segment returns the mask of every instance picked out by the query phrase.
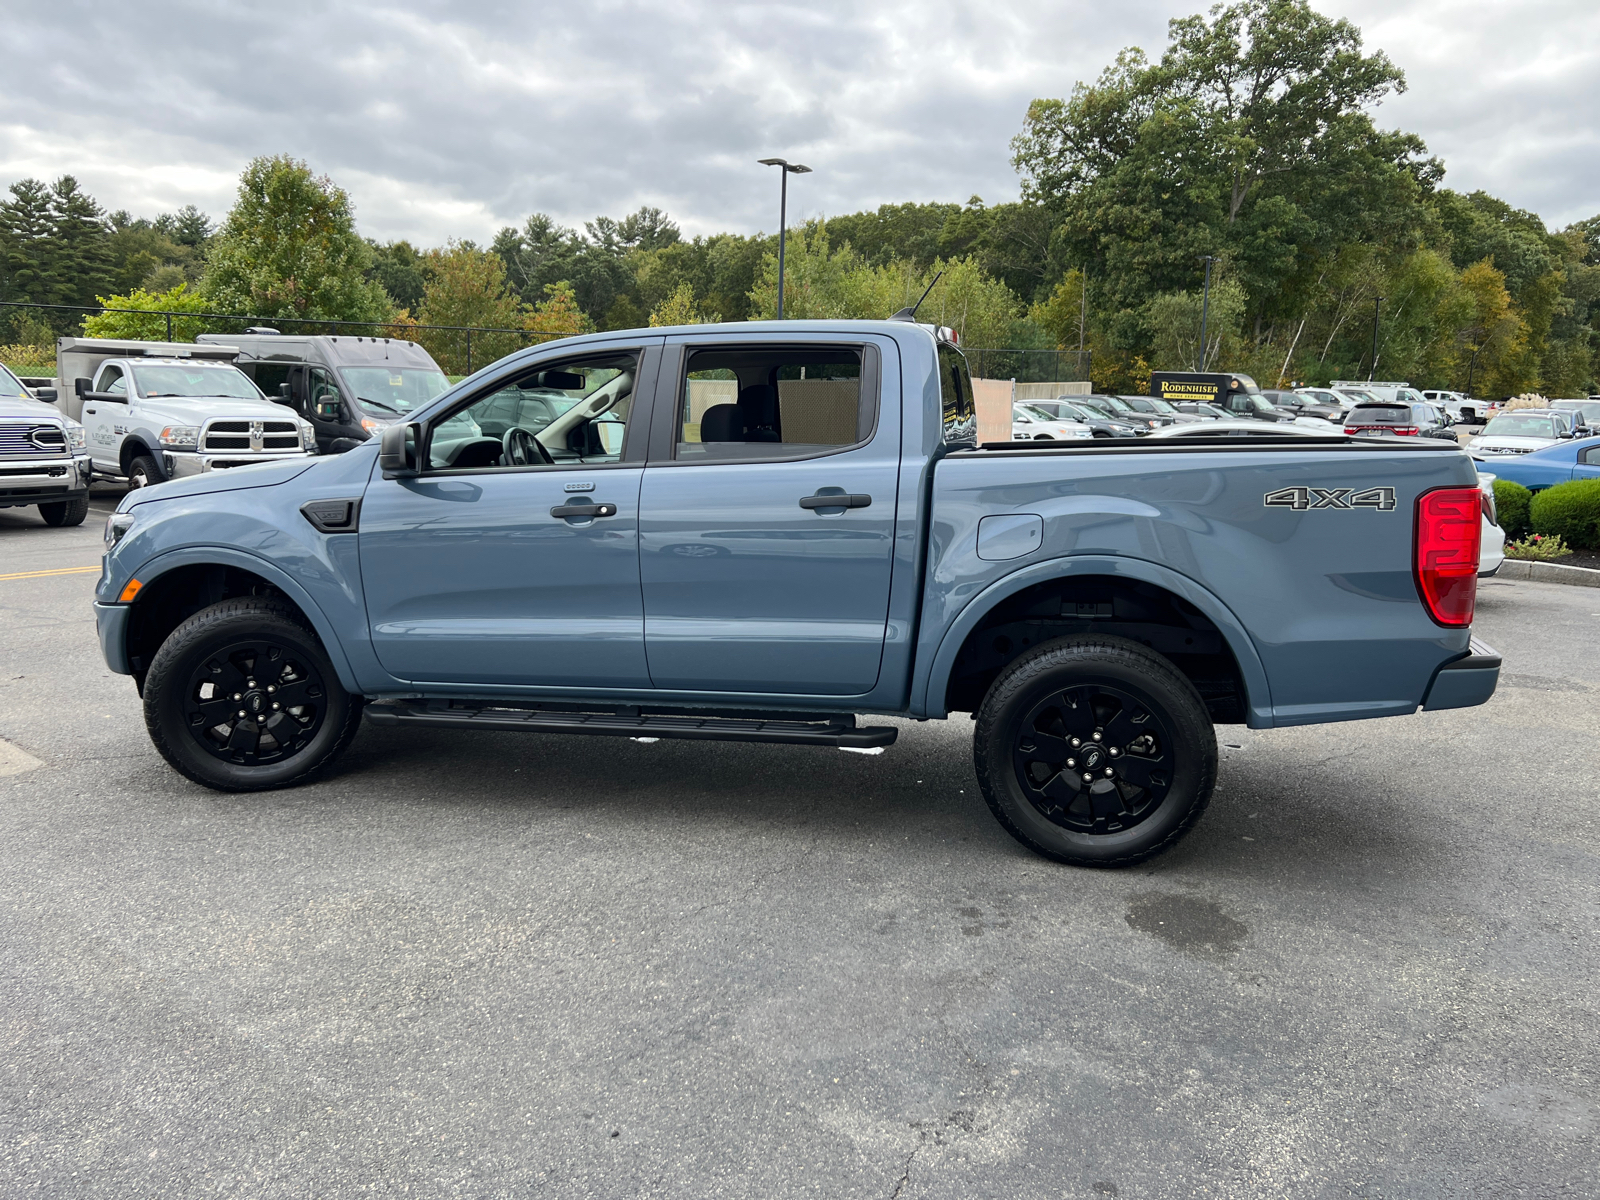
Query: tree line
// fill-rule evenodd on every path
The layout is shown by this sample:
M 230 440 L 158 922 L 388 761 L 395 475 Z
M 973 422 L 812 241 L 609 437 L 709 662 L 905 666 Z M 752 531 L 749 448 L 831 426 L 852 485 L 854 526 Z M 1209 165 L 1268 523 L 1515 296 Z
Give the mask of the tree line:
M 788 317 L 882 318 L 933 288 L 918 315 L 957 328 L 968 346 L 1085 352 L 1097 391 L 1145 391 L 1152 369 L 1246 370 L 1266 386 L 1375 376 L 1499 397 L 1532 390 L 1569 396 L 1596 392 L 1595 342 L 1600 310 L 1600 216 L 1559 230 L 1481 190 L 1466 195 L 1443 186 L 1444 167 L 1415 135 L 1378 127 L 1375 106 L 1406 87 L 1403 73 L 1382 52 L 1366 53 L 1355 25 L 1319 15 L 1303 0 L 1249 0 L 1169 22 L 1168 44 L 1158 60 L 1133 47 L 1065 98 L 1034 100 L 1011 147 L 1023 192 L 1017 203 L 905 203 L 805 222 L 789 232 L 785 284 Z M 0 300 L 247 315 L 274 321 L 337 319 L 409 328 L 451 372 L 466 370 L 467 334 L 419 327 L 464 326 L 516 331 L 471 335 L 474 366 L 540 338 L 600 329 L 774 317 L 777 276 L 776 237 L 727 233 L 689 238 L 656 207 L 567 227 L 539 212 L 482 246 L 464 239 L 433 248 L 361 238 L 347 193 L 292 157 L 257 158 L 243 173 L 235 206 L 218 224 L 192 208 L 150 219 L 106 212 L 71 179 L 17 181 L 0 207 Z M 66 331 L 161 337 L 166 323 L 148 317 L 0 309 L 0 341 L 39 345 Z M 180 319 L 175 337 L 216 323 Z M 1208 304 L 1206 345 L 1200 345 L 1201 303 Z

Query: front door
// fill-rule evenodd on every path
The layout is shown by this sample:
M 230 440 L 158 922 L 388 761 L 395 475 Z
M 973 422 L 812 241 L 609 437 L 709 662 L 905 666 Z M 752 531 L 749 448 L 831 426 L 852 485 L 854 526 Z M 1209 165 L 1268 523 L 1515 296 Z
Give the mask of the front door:
M 91 387 L 92 392 L 121 399 L 101 399 L 87 400 L 82 407 L 82 424 L 93 465 L 104 472 L 121 473 L 120 458 L 121 441 L 125 435 L 129 416 L 128 381 L 122 368 L 111 363 L 101 368 Z
M 638 502 L 644 439 L 626 436 L 614 452 L 584 453 L 586 426 L 600 419 L 630 427 L 636 389 L 655 352 L 629 347 L 504 377 L 432 423 L 424 436 L 426 469 L 416 477 L 372 480 L 360 511 L 360 559 L 372 640 L 381 665 L 399 679 L 420 683 L 647 688 L 638 564 Z
M 883 388 L 883 356 L 874 344 L 808 340 L 733 343 L 684 338 L 675 376 L 660 392 L 656 425 L 671 423 L 643 476 L 640 554 L 650 677 L 656 688 L 800 695 L 858 695 L 872 690 L 878 678 L 886 634 L 899 463 L 899 385 Z

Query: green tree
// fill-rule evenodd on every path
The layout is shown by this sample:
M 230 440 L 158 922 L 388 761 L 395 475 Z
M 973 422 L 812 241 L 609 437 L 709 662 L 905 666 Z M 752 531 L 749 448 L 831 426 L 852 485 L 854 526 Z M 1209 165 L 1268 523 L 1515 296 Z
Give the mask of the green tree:
M 391 316 L 391 303 L 381 284 L 366 277 L 372 262 L 372 250 L 355 231 L 352 206 L 346 193 L 325 176 L 315 176 L 305 163 L 286 156 L 255 158 L 243 172 L 235 204 L 210 245 L 200 291 L 217 310 L 292 322 L 296 318 L 383 322 Z
M 367 278 L 380 283 L 395 308 L 413 312 L 422 304 L 427 284 L 427 257 L 408 241 L 402 240 L 381 244 L 369 239 L 368 244 L 372 252 L 372 264 L 367 271 Z
M 443 329 L 417 329 L 412 335 L 450 375 L 464 375 L 529 344 L 529 339 L 509 330 L 522 329 L 527 309 L 507 279 L 505 265 L 498 255 L 467 242 L 451 242 L 446 248 L 429 251 L 426 257 L 427 280 L 424 297 L 414 319 L 419 325 L 454 327 Z M 475 332 L 489 328 L 498 332 Z
M 168 340 L 167 318 L 161 313 L 200 313 L 208 310 L 203 297 L 190 292 L 186 283 L 179 282 L 169 290 L 160 293 L 136 288 L 128 293 L 95 298 L 107 311 L 87 317 L 83 323 L 84 335 L 94 337 L 151 340 Z M 207 331 L 208 321 L 197 316 L 173 316 L 171 323 L 171 339 L 175 341 L 193 341 L 197 334 Z
M 703 312 L 697 305 L 693 285 L 686 279 L 677 284 L 677 288 L 650 312 L 648 322 L 650 327 L 689 325 L 720 322 L 721 314 Z

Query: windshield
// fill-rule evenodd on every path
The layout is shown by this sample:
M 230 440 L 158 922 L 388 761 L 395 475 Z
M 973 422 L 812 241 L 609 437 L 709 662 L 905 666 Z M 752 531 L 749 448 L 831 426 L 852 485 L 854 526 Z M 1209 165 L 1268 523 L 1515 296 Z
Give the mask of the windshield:
M 264 399 L 263 395 L 251 380 L 235 367 L 219 365 L 134 365 L 132 369 L 139 394 L 147 398 L 170 397 L 219 397 L 249 399 Z
M 1093 406 L 1119 414 L 1129 414 L 1134 411 L 1129 405 L 1117 397 L 1107 395 L 1092 397 Z
M 1152 397 L 1142 402 L 1149 405 L 1157 412 L 1163 414 L 1172 415 L 1178 411 L 1168 402 L 1159 398 Z
M 1550 417 L 1519 414 L 1509 414 L 1493 417 L 1484 429 L 1485 436 L 1522 436 L 1552 439 L 1559 436 L 1555 421 Z
M 1017 405 L 1014 410 L 1034 420 L 1052 422 L 1058 420 L 1058 417 L 1042 409 L 1029 405 Z
M 17 378 L 4 366 L 0 364 L 0 397 L 18 397 L 29 398 L 30 395 Z
M 358 400 L 377 409 L 379 413 L 405 414 L 423 406 L 444 392 L 449 385 L 446 375 L 434 368 L 404 367 L 346 367 L 340 369 L 346 386 Z

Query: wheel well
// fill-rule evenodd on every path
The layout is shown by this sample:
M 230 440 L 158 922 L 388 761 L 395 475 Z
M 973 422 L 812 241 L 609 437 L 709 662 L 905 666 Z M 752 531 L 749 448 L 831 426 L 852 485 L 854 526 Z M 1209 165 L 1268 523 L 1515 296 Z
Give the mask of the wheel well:
M 127 637 L 128 660 L 136 679 L 142 681 L 157 650 L 177 626 L 198 611 L 226 599 L 245 596 L 270 596 L 291 607 L 304 618 L 305 614 L 289 596 L 265 579 L 241 568 L 219 564 L 191 564 L 173 569 L 146 584 L 131 607 Z
M 127 474 L 134 459 L 142 455 L 152 457 L 160 469 L 162 462 L 161 457 L 148 447 L 138 438 L 130 437 L 124 439 L 120 451 L 119 459 L 123 475 Z
M 1034 585 L 998 603 L 968 635 L 956 657 L 946 691 L 946 711 L 976 712 L 995 677 L 1013 660 L 1042 642 L 1080 634 L 1112 635 L 1137 641 L 1169 659 L 1196 687 L 1214 723 L 1239 724 L 1246 720 L 1246 693 L 1237 660 L 1219 629 L 1198 608 L 1171 592 L 1153 584 L 1107 576 L 1075 576 Z

